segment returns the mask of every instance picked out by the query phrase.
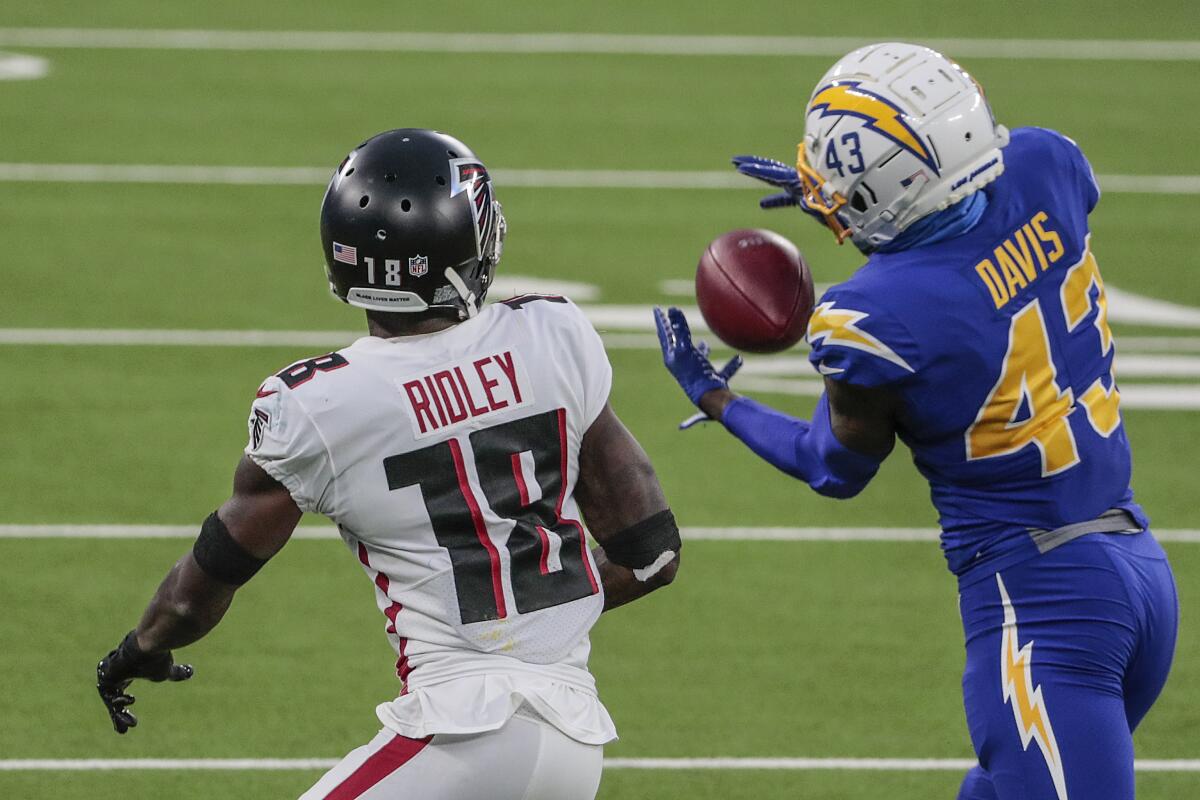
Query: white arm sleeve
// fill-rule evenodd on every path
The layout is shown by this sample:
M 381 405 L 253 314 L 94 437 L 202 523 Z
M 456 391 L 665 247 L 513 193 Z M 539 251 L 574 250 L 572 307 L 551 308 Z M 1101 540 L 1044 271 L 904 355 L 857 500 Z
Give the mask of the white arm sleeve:
M 331 506 L 334 468 L 323 439 L 313 420 L 288 387 L 277 377 L 270 377 L 259 390 L 248 418 L 249 440 L 244 453 L 284 486 L 302 511 L 322 513 Z

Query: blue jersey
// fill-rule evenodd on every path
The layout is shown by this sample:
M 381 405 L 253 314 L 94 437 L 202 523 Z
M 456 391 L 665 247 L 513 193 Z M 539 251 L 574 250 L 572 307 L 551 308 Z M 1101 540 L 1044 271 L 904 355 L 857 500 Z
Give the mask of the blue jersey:
M 1089 164 L 1073 141 L 1051 130 L 1027 128 L 1014 131 L 1004 153 L 1005 172 L 984 190 L 989 204 L 979 222 L 962 236 L 898 252 L 874 254 L 849 280 L 826 291 L 814 311 L 808 330 L 812 362 L 823 375 L 852 384 L 889 387 L 902 399 L 898 435 L 911 449 L 916 466 L 928 480 L 943 531 L 942 545 L 950 567 L 964 584 L 1038 554 L 1030 530 L 1050 530 L 1097 517 L 1110 508 L 1125 508 L 1143 525 L 1147 523 L 1129 488 L 1132 458 L 1119 411 L 1119 394 L 1113 374 L 1114 342 L 1107 322 L 1104 286 L 1090 247 L 1088 216 L 1100 196 Z

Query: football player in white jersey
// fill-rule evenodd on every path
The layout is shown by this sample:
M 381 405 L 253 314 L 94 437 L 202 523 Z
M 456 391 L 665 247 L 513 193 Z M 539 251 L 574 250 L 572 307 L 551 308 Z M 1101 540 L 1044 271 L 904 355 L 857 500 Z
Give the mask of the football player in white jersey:
M 570 800 L 594 797 L 600 779 L 603 745 L 616 735 L 588 669 L 589 630 L 601 613 L 671 582 L 679 565 L 679 532 L 647 456 L 608 405 L 611 371 L 602 343 L 580 310 L 562 297 L 531 295 L 482 306 L 507 229 L 486 168 L 462 142 L 441 133 L 400 128 L 360 144 L 338 167 L 323 199 L 321 231 L 331 291 L 341 300 L 366 310 L 369 334 L 341 351 L 295 363 L 262 383 L 250 412 L 250 442 L 235 473 L 233 496 L 205 521 L 194 547 L 171 568 L 135 629 L 98 666 L 98 687 L 118 734 L 136 724 L 127 690 L 132 679 L 184 681 L 193 669 L 173 661 L 172 650 L 197 641 L 218 623 L 238 589 L 287 541 L 303 512 L 329 516 L 370 580 L 396 657 L 402 692 L 376 709 L 384 728 L 373 741 L 350 754 L 304 795 L 303 800 L 409 797 L 454 800 Z M 589 553 L 581 518 L 600 546 Z

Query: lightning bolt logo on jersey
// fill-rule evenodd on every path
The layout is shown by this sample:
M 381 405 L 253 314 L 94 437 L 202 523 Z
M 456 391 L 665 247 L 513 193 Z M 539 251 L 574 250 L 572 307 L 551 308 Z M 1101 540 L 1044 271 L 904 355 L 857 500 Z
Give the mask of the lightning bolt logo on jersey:
M 833 302 L 823 302 L 814 309 L 809 321 L 806 338 L 810 345 L 821 342 L 855 349 L 872 354 L 912 372 L 912 367 L 889 347 L 855 324 L 868 317 L 866 313 L 849 309 L 838 309 Z M 840 372 L 840 368 L 821 367 L 823 362 L 818 362 L 818 370 L 828 374 L 827 369 L 835 369 Z

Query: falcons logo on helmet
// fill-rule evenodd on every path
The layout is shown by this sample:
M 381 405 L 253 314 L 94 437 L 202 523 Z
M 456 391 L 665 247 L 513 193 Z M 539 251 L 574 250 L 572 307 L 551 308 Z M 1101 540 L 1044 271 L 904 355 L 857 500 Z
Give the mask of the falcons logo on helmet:
M 493 195 L 490 177 L 487 170 L 482 163 L 474 159 L 461 158 L 450 160 L 451 174 L 451 198 L 466 191 L 471 206 L 475 229 L 478 256 L 482 258 L 484 254 L 484 244 L 490 237 L 494 224 Z

